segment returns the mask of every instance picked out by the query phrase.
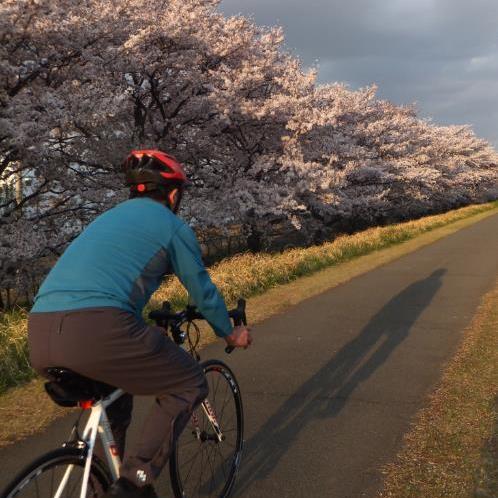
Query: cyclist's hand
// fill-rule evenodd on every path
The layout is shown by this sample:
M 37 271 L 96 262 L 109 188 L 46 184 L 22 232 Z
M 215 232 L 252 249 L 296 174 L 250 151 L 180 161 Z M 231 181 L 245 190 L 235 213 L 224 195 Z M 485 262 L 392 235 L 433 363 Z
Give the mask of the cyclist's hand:
M 251 329 L 245 326 L 241 325 L 234 328 L 231 335 L 224 338 L 228 346 L 237 347 L 242 347 L 246 350 L 252 343 L 252 337 L 250 333 Z

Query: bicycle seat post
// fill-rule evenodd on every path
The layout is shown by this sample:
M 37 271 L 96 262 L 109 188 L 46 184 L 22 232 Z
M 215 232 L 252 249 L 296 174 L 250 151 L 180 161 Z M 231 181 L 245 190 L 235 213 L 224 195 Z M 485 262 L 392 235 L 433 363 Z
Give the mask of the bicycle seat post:
M 119 471 L 121 463 L 117 448 L 106 412 L 105 408 L 125 393 L 120 389 L 116 389 L 107 397 L 94 403 L 90 401 L 86 402 L 80 402 L 80 406 L 84 407 L 84 409 L 91 409 L 90 415 L 83 431 L 82 441 L 86 448 L 86 456 L 84 472 L 82 480 L 80 498 L 86 498 L 94 448 L 97 436 L 100 436 L 107 461 L 113 480 L 116 480 L 119 476 Z M 55 498 L 60 498 L 70 474 L 71 469 L 68 469 L 54 497 Z
M 99 403 L 101 406 L 100 422 L 98 426 L 99 435 L 104 449 L 104 453 L 106 456 L 108 467 L 110 469 L 113 480 L 115 480 L 119 477 L 120 471 L 121 461 L 118 450 L 105 409 L 124 394 L 123 390 L 117 389 Z
M 87 490 L 93 453 L 98 430 L 103 412 L 102 402 L 99 402 L 92 406 L 91 407 L 91 412 L 83 433 L 83 440 L 87 446 L 87 452 L 84 472 L 82 482 L 80 498 L 86 498 L 87 494 Z

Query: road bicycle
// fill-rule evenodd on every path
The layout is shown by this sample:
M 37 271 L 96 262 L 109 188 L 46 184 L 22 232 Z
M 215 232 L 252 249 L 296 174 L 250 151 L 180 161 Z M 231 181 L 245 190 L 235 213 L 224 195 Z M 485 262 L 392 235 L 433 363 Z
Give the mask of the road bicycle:
M 69 439 L 61 447 L 42 456 L 26 467 L 7 487 L 0 498 L 97 498 L 103 495 L 112 483 L 118 478 L 121 461 L 105 409 L 124 394 L 122 390 L 90 379 L 64 368 L 50 368 L 47 373 L 53 380 L 45 384 L 46 391 L 56 403 L 68 407 L 78 406 L 82 409 L 74 425 Z M 243 445 L 243 410 L 240 390 L 234 374 L 226 364 L 216 359 L 200 362 L 209 384 L 209 395 L 193 413 L 187 426 L 175 443 L 169 462 L 169 468 L 172 490 L 176 498 L 193 498 L 202 497 L 227 498 L 233 489 L 241 460 Z M 170 303 L 164 302 L 161 309 L 150 312 L 149 317 L 167 332 L 169 327 L 173 339 L 179 346 L 183 344 L 196 360 L 201 361 L 197 349 L 200 338 L 200 331 L 194 320 L 204 319 L 194 306 L 188 306 L 182 311 L 172 314 Z M 228 312 L 235 325 L 246 324 L 245 301 L 240 298 L 237 308 Z M 97 437 L 100 438 L 106 463 L 93 453 Z M 80 428 L 83 413 L 90 413 L 81 433 Z M 234 349 L 228 346 L 225 351 L 229 353 Z

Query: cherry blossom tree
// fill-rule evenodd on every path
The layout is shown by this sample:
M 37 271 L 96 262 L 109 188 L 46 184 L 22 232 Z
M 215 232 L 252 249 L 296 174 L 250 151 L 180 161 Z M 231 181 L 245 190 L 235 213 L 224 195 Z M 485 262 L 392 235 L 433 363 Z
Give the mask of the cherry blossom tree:
M 127 151 L 137 147 L 156 147 L 171 151 L 185 164 L 196 188 L 184 214 L 197 226 L 228 224 L 265 212 L 283 215 L 292 195 L 267 179 L 281 148 L 281 138 L 294 96 L 303 94 L 312 83 L 313 75 L 302 74 L 297 61 L 280 51 L 282 36 L 280 30 L 258 28 L 246 19 L 238 17 L 227 19 L 215 11 L 217 2 L 192 0 L 184 2 L 24 1 L 2 3 L 2 103 L 0 152 L 3 162 L 1 179 L 7 183 L 12 175 L 32 177 L 29 193 L 20 203 L 13 199 L 4 203 L 1 224 L 8 225 L 2 238 L 6 255 L 21 243 L 11 240 L 12 234 L 29 237 L 26 228 L 31 222 L 46 240 L 38 240 L 32 254 L 22 254 L 27 265 L 43 254 L 56 253 L 96 214 L 124 198 L 119 166 Z M 4 258 L 10 268 L 19 268 L 19 259 Z
M 263 234 L 274 219 L 285 221 L 309 241 L 317 240 L 316 233 L 332 233 L 420 215 L 498 197 L 496 152 L 467 127 L 440 127 L 418 118 L 414 108 L 398 106 L 376 98 L 375 87 L 354 91 L 341 84 L 316 86 L 314 71 L 303 71 L 298 59 L 282 50 L 283 34 L 280 28 L 263 28 L 240 16 L 226 18 L 217 10 L 218 0 L 4 0 L 0 5 L 0 184 L 5 192 L 23 184 L 23 195 L 0 195 L 0 274 L 4 287 L 25 288 L 36 287 L 36 281 L 70 241 L 93 217 L 126 198 L 120 164 L 132 148 L 161 148 L 175 155 L 185 166 L 192 183 L 181 214 L 199 230 L 240 225 L 245 232 Z
M 486 142 L 477 138 L 469 127 L 439 127 L 418 118 L 414 106 L 399 106 L 375 98 L 376 87 L 353 91 L 341 84 L 316 87 L 288 124 L 289 134 L 283 160 L 287 162 L 297 178 L 302 178 L 300 198 L 306 207 L 303 213 L 312 217 L 307 224 L 311 231 L 327 228 L 329 233 L 339 230 L 354 230 L 374 224 L 398 221 L 445 210 L 473 202 L 480 202 L 497 197 L 497 154 Z

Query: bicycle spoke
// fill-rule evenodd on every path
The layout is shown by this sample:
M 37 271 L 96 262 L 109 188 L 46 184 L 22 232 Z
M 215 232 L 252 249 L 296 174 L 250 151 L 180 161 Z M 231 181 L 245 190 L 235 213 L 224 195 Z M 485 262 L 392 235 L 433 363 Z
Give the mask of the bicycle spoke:
M 219 386 L 219 384 L 221 380 L 221 374 L 218 378 L 217 382 L 216 387 L 214 390 L 214 391 L 212 398 L 214 404 L 216 400 L 216 398 L 217 393 Z
M 191 462 L 194 462 L 195 464 L 195 460 L 199 457 L 200 452 L 196 452 L 193 457 L 192 457 L 188 460 L 187 461 L 182 463 L 182 467 L 186 466 L 187 465 Z M 192 469 L 192 466 L 191 467 Z
M 48 498 L 53 498 L 53 494 L 54 480 L 54 469 L 52 469 L 51 476 L 51 486 L 50 497 Z
M 208 454 L 208 460 L 209 466 L 211 470 L 211 480 L 212 486 L 211 491 L 215 492 L 214 491 L 216 487 L 214 478 L 215 476 L 215 475 L 211 460 Z
M 35 479 L 36 493 L 37 497 L 39 498 L 40 496 L 39 490 L 38 479 Z
M 203 407 L 198 408 L 196 423 L 202 439 L 198 447 L 189 443 L 188 436 L 179 441 L 170 469 L 172 482 L 175 492 L 179 496 L 183 495 L 192 498 L 210 497 L 217 498 L 232 487 L 238 464 L 237 456 L 241 450 L 242 444 L 240 396 L 232 381 L 227 375 L 228 367 L 215 361 L 209 364 L 205 371 L 210 389 L 206 401 L 209 405 L 209 411 Z M 224 436 L 223 441 L 218 441 L 215 426 L 218 426 Z M 215 418 L 214 422 L 210 417 L 211 412 Z
M 225 459 L 222 453 L 220 448 L 218 444 L 217 446 L 217 450 L 219 455 L 220 455 L 221 459 L 221 465 L 225 480 L 227 479 L 227 477 L 223 463 L 224 463 Z
M 227 424 L 228 426 L 232 425 L 232 421 L 233 422 L 236 415 L 237 414 L 232 414 L 232 415 L 227 422 L 224 423 L 222 427 L 223 431 L 224 432 L 225 432 L 224 428 Z M 221 427 L 221 423 L 220 421 L 220 425 Z
M 197 438 L 194 438 L 194 436 L 191 440 L 183 442 L 180 442 L 182 443 L 178 445 L 182 447 L 182 448 L 193 444 L 194 443 L 198 442 Z
M 38 459 L 34 466 L 28 467 L 24 475 L 21 475 L 9 486 L 10 490 L 8 496 L 18 498 L 54 498 L 58 493 L 61 498 L 79 498 L 84 473 L 85 457 L 82 451 L 66 448 L 60 448 L 44 455 Z M 99 490 L 105 490 L 110 483 L 105 474 L 100 473 L 92 464 L 88 478 L 88 494 L 83 498 L 96 498 Z M 70 475 L 67 470 L 71 469 Z
M 208 424 L 209 422 L 207 418 L 204 413 L 203 411 L 200 415 L 202 418 L 202 431 L 205 432 L 206 432 L 208 428 Z
M 69 490 L 72 491 L 66 495 L 69 498 L 71 497 L 75 488 L 77 487 L 80 482 L 80 480 L 78 479 L 76 479 L 74 485 L 73 483 L 73 487 Z M 67 484 L 65 485 L 67 486 Z M 67 487 L 65 488 L 67 489 Z
M 218 423 L 221 425 L 226 405 L 227 405 L 231 398 L 226 396 L 228 390 L 231 394 L 231 389 L 230 391 L 228 384 L 225 393 L 225 401 L 221 410 L 220 419 L 219 417 Z
M 213 482 L 216 482 L 216 478 L 217 474 L 215 466 L 216 460 L 216 446 L 218 445 L 215 445 L 211 450 L 210 454 L 210 458 L 209 463 L 210 461 L 210 466 L 213 478 Z
M 210 378 L 208 381 L 209 387 L 209 391 L 207 397 L 210 399 L 214 399 L 216 394 L 215 382 L 213 378 Z
M 211 461 L 212 447 L 208 446 L 206 450 L 206 459 L 207 465 L 206 467 L 209 473 L 210 470 L 210 474 L 211 478 L 209 482 L 210 482 L 208 489 L 215 483 L 214 478 L 214 470 L 213 470 Z M 212 491 L 214 490 L 214 486 L 211 490 Z M 211 496 L 211 492 L 209 493 Z M 207 486 L 207 481 L 206 484 Z
M 204 472 L 204 468 L 203 464 L 204 460 L 205 450 L 203 446 L 201 453 L 201 470 L 198 483 L 197 489 L 199 489 L 202 483 L 202 477 Z
M 191 458 L 191 462 L 193 459 L 193 462 L 185 478 L 185 481 L 188 481 L 188 477 L 189 477 L 191 472 L 194 467 L 195 462 L 196 462 L 199 455 L 199 453 L 198 451 L 192 460 Z

